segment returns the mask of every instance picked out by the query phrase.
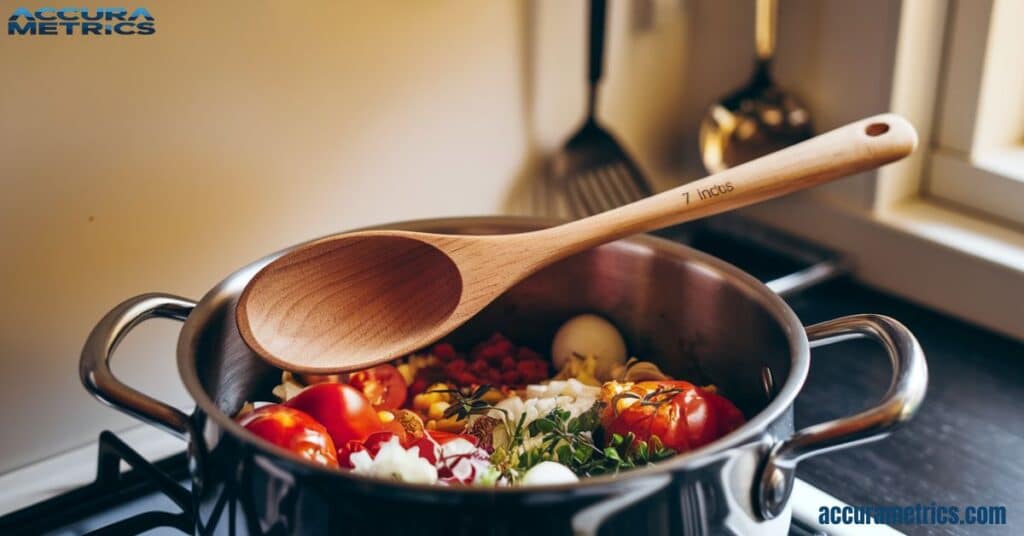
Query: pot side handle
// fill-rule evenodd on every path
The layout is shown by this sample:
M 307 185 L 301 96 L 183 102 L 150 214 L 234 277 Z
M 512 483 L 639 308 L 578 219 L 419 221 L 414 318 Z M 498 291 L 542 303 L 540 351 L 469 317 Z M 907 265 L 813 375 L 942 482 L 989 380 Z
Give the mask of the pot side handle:
M 192 429 L 191 421 L 185 413 L 167 404 L 154 399 L 124 384 L 113 375 L 109 365 L 109 361 L 120 342 L 137 325 L 151 318 L 166 318 L 184 320 L 196 305 L 194 301 L 168 294 L 150 293 L 130 298 L 115 307 L 102 318 L 90 334 L 81 353 L 79 371 L 81 380 L 86 389 L 99 400 L 123 412 L 141 420 L 155 425 L 181 438 L 188 438 Z
M 912 418 L 924 400 L 928 379 L 927 367 L 924 354 L 914 335 L 901 323 L 887 316 L 863 314 L 847 316 L 813 325 L 806 329 L 812 348 L 855 338 L 865 337 L 873 339 L 882 345 L 890 358 L 893 374 L 889 388 L 878 405 L 851 416 L 837 419 L 805 428 L 773 446 L 760 473 L 760 481 L 755 488 L 755 506 L 763 518 L 771 519 L 783 512 L 793 488 L 795 468 L 801 460 L 824 453 L 885 438 L 896 427 Z

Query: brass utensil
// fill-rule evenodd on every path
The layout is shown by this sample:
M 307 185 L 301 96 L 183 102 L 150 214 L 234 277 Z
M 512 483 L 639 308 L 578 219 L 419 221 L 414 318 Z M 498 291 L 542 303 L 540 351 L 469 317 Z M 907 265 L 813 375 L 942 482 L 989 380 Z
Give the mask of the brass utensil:
M 756 19 L 755 30 L 757 58 L 754 73 L 747 85 L 722 99 L 710 107 L 701 122 L 699 132 L 700 153 L 704 167 L 711 174 L 778 150 L 808 138 L 812 135 L 810 113 L 800 102 L 775 84 L 770 73 L 775 49 L 776 37 L 777 0 L 756 0 Z

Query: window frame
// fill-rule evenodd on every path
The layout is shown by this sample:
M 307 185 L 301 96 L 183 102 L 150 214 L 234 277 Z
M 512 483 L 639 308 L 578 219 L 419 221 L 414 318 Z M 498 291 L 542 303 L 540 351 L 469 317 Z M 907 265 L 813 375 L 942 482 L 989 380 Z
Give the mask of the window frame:
M 943 72 L 933 140 L 920 195 L 954 206 L 974 211 L 1016 225 L 1024 225 L 1024 87 L 1024 66 L 1020 64 L 1019 51 L 1024 49 L 1024 33 L 1013 26 L 1024 17 L 1024 3 L 1017 0 L 950 0 L 943 58 Z

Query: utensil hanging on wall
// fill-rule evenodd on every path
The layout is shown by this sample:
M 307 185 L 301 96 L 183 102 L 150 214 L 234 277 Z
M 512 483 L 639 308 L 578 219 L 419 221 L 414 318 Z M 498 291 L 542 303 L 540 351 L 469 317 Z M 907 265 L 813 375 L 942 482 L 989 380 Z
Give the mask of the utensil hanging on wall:
M 808 138 L 812 135 L 810 113 L 796 98 L 776 85 L 771 75 L 771 67 L 775 53 L 777 18 L 777 0 L 756 0 L 755 40 L 757 56 L 753 75 L 747 85 L 723 98 L 708 109 L 699 126 L 699 143 L 702 162 L 707 172 L 714 173 L 778 150 Z
M 322 238 L 274 260 L 256 274 L 242 293 L 237 306 L 237 325 L 244 340 L 256 353 L 277 366 L 302 373 L 327 373 L 364 368 L 410 353 L 448 334 L 512 286 L 541 269 L 565 257 L 626 236 L 708 216 L 783 195 L 891 162 L 909 154 L 918 141 L 914 128 L 900 116 L 885 114 L 861 120 L 743 165 L 603 213 L 539 231 L 507 235 L 448 235 L 382 230 L 348 233 Z
M 590 0 L 589 5 L 588 58 L 588 90 L 586 100 L 586 115 L 583 125 L 566 143 L 562 150 L 552 157 L 550 164 L 551 185 L 562 193 L 572 217 L 582 217 L 612 209 L 639 200 L 652 194 L 651 188 L 639 168 L 621 145 L 609 131 L 602 127 L 596 118 L 597 95 L 603 71 L 606 18 L 606 0 Z

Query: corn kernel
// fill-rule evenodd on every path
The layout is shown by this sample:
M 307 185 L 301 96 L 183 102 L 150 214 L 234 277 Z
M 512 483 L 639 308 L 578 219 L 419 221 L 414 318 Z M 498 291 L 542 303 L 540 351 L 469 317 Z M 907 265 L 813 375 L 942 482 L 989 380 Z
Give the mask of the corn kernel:
M 378 412 L 378 417 L 382 423 L 387 423 L 391 422 L 395 420 L 395 415 L 389 411 L 383 410 Z
M 411 385 L 415 378 L 416 369 L 409 364 L 402 364 L 397 366 L 397 369 L 405 381 L 407 385 Z
M 438 383 L 429 387 L 425 392 L 415 396 L 413 400 L 413 408 L 423 411 L 428 411 L 432 404 L 442 401 L 451 402 L 451 396 L 449 393 L 429 392 L 432 391 L 450 389 L 451 387 L 443 383 Z
M 436 393 L 423 393 L 415 396 L 413 402 L 413 407 L 418 410 L 427 411 L 433 403 L 439 401 L 438 394 Z
M 450 406 L 449 402 L 443 401 L 437 401 L 430 405 L 428 413 L 428 417 L 432 419 L 440 419 L 444 418 L 444 413 Z

